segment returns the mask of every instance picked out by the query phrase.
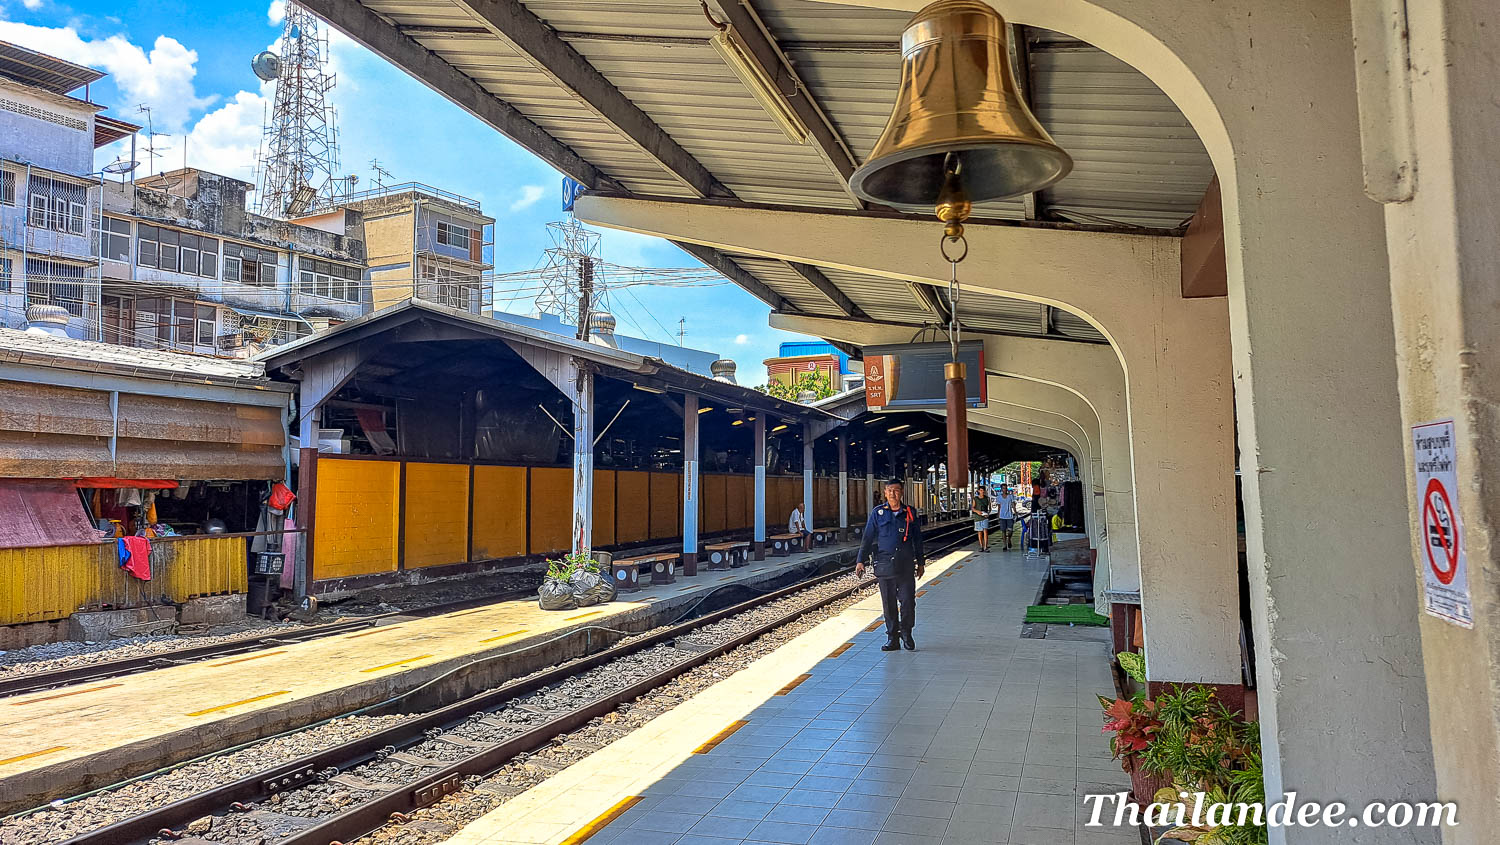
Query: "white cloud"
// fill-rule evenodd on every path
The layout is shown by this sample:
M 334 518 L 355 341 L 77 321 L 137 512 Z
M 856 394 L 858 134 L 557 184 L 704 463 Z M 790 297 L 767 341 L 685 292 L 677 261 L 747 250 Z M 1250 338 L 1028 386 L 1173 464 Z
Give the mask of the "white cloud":
M 285 19 L 285 0 L 272 0 L 267 12 L 268 22 L 273 26 L 281 26 Z
M 254 164 L 262 133 L 262 125 L 267 99 L 261 94 L 242 90 L 221 107 L 205 115 L 193 126 L 188 138 L 188 160 L 195 167 L 252 182 Z
M 751 340 L 750 336 L 745 334 L 737 334 L 733 340 L 734 344 L 743 346 L 749 344 Z
M 29 10 L 34 11 L 40 9 L 44 3 L 44 0 L 22 0 L 24 7 Z
M 520 188 L 521 196 L 509 205 L 509 211 L 516 212 L 528 208 L 543 198 L 546 189 L 542 186 L 534 185 L 525 185 Z
M 210 106 L 218 99 L 214 95 L 199 97 L 193 88 L 198 54 L 174 39 L 163 35 L 156 38 L 149 53 L 119 34 L 100 39 L 83 39 L 73 27 L 52 28 L 0 20 L 0 40 L 11 41 L 67 60 L 101 69 L 109 73 L 127 102 L 118 111 L 124 116 L 131 113 L 135 104 L 144 103 L 151 107 L 154 129 L 171 133 L 181 132 L 194 112 Z

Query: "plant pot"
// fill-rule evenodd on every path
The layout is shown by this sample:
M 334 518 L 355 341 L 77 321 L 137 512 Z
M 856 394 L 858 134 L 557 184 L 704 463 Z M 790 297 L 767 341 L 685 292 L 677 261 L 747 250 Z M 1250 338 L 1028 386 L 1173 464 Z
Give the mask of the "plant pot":
M 1130 772 L 1132 787 L 1132 799 L 1143 808 L 1153 802 L 1155 793 L 1162 788 L 1172 787 L 1172 781 L 1170 777 L 1151 775 L 1147 774 L 1138 767 Z

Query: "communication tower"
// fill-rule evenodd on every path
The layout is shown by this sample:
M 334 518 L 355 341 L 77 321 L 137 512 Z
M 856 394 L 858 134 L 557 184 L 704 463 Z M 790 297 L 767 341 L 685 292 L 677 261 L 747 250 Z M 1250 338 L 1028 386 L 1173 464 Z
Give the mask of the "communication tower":
M 581 337 L 587 326 L 589 313 L 595 310 L 604 292 L 603 278 L 597 278 L 600 267 L 599 253 L 600 235 L 584 226 L 570 215 L 567 220 L 546 224 L 553 246 L 545 251 L 545 264 L 540 277 L 541 290 L 535 299 L 537 312 L 557 315 L 568 321 L 577 321 Z
M 286 217 L 302 213 L 322 199 L 330 199 L 336 187 L 334 175 L 339 166 L 336 117 L 327 95 L 335 86 L 335 77 L 327 71 L 329 45 L 318 20 L 311 12 L 291 0 L 286 0 L 284 26 L 277 53 L 265 51 L 252 60 L 252 69 L 261 80 L 275 82 L 273 106 L 265 122 L 257 169 L 257 210 L 265 216 Z

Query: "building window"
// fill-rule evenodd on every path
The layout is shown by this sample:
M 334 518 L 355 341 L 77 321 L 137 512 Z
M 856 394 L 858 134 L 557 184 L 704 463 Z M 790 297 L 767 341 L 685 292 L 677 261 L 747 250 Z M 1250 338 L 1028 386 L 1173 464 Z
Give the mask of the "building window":
M 215 342 L 217 309 L 214 305 L 200 304 L 190 300 L 152 297 L 134 300 L 106 297 L 104 301 L 106 340 L 116 337 L 123 338 L 120 342 L 144 347 L 177 348 L 192 351 L 211 351 Z M 135 330 L 130 332 L 131 321 Z
M 82 316 L 85 303 L 85 268 L 81 265 L 74 265 L 46 259 L 26 258 L 26 304 L 47 304 L 61 306 L 74 316 Z
M 137 261 L 139 265 L 208 278 L 217 278 L 219 239 L 143 224 L 139 224 L 137 237 L 138 247 Z
M 87 233 L 86 190 L 84 186 L 34 174 L 29 181 L 29 211 L 28 222 L 32 227 L 45 228 L 76 235 L 82 235 Z
M 224 262 L 224 280 L 265 287 L 276 287 L 277 252 L 271 250 L 263 249 L 226 241 L 223 246 Z
M 105 217 L 102 222 L 101 231 L 101 257 L 107 260 L 126 262 L 130 261 L 130 221 L 121 218 Z
M 419 296 L 428 301 L 466 311 L 475 311 L 479 301 L 479 281 L 474 275 L 444 267 L 423 266 L 421 274 L 423 283 L 420 287 Z
M 0 292 L 9 292 L 12 290 L 13 268 L 13 259 L 8 257 L 0 258 Z
M 438 243 L 467 250 L 469 249 L 472 232 L 469 228 L 442 221 L 436 223 L 437 231 L 437 239 Z
M 0 170 L 0 205 L 13 207 L 17 205 L 16 186 L 16 174 L 8 170 Z
M 298 261 L 299 273 L 299 290 L 301 294 L 358 302 L 360 298 L 360 282 L 362 275 L 360 268 L 312 258 L 300 257 Z

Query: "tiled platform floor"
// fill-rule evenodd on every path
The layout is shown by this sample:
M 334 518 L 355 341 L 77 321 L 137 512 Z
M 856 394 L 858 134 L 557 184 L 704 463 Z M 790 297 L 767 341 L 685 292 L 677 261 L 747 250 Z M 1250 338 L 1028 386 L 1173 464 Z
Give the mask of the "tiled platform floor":
M 807 670 L 810 677 L 786 695 L 769 698 L 746 717 L 746 724 L 706 754 L 694 754 L 636 793 L 642 800 L 587 840 L 588 845 L 737 845 L 748 842 L 799 845 L 927 845 L 1010 842 L 1016 845 L 1138 845 L 1136 831 L 1085 827 L 1080 795 L 1128 788 L 1128 778 L 1109 757 L 1095 694 L 1111 692 L 1105 642 L 1019 639 L 1023 608 L 1034 596 L 1043 568 L 1019 553 L 973 555 L 927 587 L 918 601 L 917 652 L 882 653 L 883 631 L 855 634 L 852 648 Z M 549 841 L 579 842 L 576 825 Z M 848 637 L 834 630 L 828 649 Z

